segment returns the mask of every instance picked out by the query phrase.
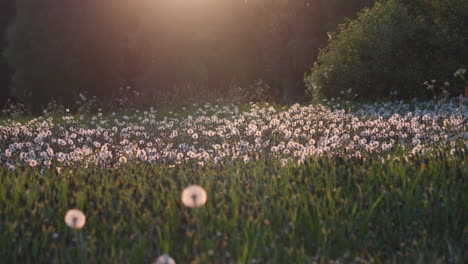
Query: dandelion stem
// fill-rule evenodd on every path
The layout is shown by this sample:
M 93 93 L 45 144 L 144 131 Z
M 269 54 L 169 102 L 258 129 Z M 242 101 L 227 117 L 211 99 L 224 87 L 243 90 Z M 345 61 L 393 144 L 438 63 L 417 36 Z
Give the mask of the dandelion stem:
M 86 256 L 85 254 L 83 240 L 82 235 L 82 231 L 80 230 L 78 230 L 79 234 L 80 246 L 81 259 L 81 263 L 86 263 Z

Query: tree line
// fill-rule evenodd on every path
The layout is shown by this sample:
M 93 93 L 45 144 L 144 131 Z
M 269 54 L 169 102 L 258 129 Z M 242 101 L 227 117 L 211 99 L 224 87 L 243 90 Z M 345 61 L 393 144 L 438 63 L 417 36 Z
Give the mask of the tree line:
M 420 95 L 419 87 L 428 79 L 448 80 L 456 69 L 467 66 L 468 50 L 468 1 L 464 0 L 250 0 L 43 0 L 3 0 L 2 4 L 1 29 L 5 34 L 0 71 L 2 95 L 12 95 L 22 99 L 31 111 L 39 111 L 52 99 L 63 105 L 71 105 L 85 91 L 105 104 L 117 95 L 122 87 L 131 87 L 144 95 L 139 103 L 152 105 L 170 101 L 182 102 L 230 96 L 235 87 L 245 87 L 244 92 L 261 85 L 260 94 L 267 94 L 282 103 L 303 100 L 306 89 L 312 98 L 334 97 L 344 90 L 353 90 L 368 98 L 380 98 L 390 94 L 408 98 Z M 455 82 L 454 91 L 458 92 L 463 87 Z
M 0 54 L 2 54 L 7 45 L 6 32 L 8 26 L 14 16 L 14 10 L 15 0 L 2 0 L 0 3 Z M 4 101 L 10 95 L 9 88 L 11 72 L 9 68 L 5 57 L 0 55 L 0 98 L 0 102 Z
M 304 74 L 312 65 L 319 52 L 327 43 L 327 32 L 336 30 L 337 25 L 363 8 L 372 4 L 373 0 L 207 0 L 199 1 L 177 0 L 93 0 L 73 1 L 43 0 L 39 1 L 15 0 L 16 18 L 8 25 L 8 45 L 4 53 L 13 74 L 9 91 L 37 109 L 43 106 L 52 98 L 63 104 L 71 104 L 82 90 L 103 100 L 113 97 L 120 87 L 129 85 L 144 93 L 147 101 L 163 100 L 169 96 L 181 96 L 216 93 L 226 94 L 232 86 L 247 86 L 257 79 L 261 79 L 271 87 L 271 92 L 284 101 L 304 97 Z

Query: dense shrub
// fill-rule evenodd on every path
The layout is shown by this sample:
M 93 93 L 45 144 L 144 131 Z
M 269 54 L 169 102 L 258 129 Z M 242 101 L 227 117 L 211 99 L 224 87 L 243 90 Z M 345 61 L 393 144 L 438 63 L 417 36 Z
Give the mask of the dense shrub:
M 463 57 L 466 53 L 466 31 L 468 21 L 466 1 L 423 0 L 414 2 L 410 5 L 394 0 L 379 2 L 371 9 L 365 9 L 359 13 L 358 18 L 340 26 L 339 34 L 332 34 L 328 45 L 321 53 L 310 74 L 306 78 L 308 90 L 314 98 L 327 97 L 336 97 L 343 90 L 350 88 L 362 97 L 369 98 L 377 98 L 396 94 L 400 97 L 405 98 L 424 95 L 421 88 L 425 80 L 430 79 L 448 80 L 449 76 L 459 67 L 463 66 Z M 462 87 L 453 85 L 450 92 L 455 92 Z M 451 14 L 448 10 L 456 9 L 458 14 Z

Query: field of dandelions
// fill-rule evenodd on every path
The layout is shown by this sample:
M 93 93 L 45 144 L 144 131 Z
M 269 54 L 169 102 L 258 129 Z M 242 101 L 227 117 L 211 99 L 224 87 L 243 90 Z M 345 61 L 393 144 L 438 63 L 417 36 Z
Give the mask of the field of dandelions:
M 196 105 L 170 112 L 155 110 L 85 115 L 42 116 L 32 119 L 0 119 L 0 262 L 5 263 L 329 263 L 463 263 L 468 261 L 468 134 L 467 127 L 468 107 L 459 104 L 458 98 L 442 101 L 383 102 L 370 104 L 330 101 L 319 104 L 278 107 L 267 105 Z

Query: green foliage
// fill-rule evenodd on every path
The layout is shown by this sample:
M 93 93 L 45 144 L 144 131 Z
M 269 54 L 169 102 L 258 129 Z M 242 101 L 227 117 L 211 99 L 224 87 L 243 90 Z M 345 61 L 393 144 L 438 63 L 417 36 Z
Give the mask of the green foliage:
M 276 161 L 260 161 L 246 165 L 239 163 L 224 167 L 208 166 L 200 168 L 184 165 L 175 168 L 132 164 L 116 170 L 74 167 L 63 169 L 59 175 L 54 169 L 40 173 L 37 169 L 24 167 L 11 172 L 0 166 L 0 220 L 1 226 L 0 254 L 6 263 L 77 263 L 80 258 L 76 233 L 65 225 L 63 218 L 69 208 L 80 208 L 87 216 L 87 224 L 82 230 L 87 260 L 93 263 L 149 263 L 166 251 L 180 263 L 250 263 L 254 258 L 263 263 L 310 263 L 314 261 L 340 260 L 349 263 L 358 256 L 364 261 L 375 260 L 379 262 L 394 261 L 400 263 L 430 262 L 457 263 L 466 258 L 468 210 L 467 182 L 464 178 L 468 170 L 462 156 L 449 157 L 444 154 L 437 159 L 425 160 L 419 159 L 408 162 L 388 161 L 382 164 L 379 157 L 360 163 L 351 160 L 333 159 L 311 160 L 301 167 L 282 166 Z M 208 203 L 194 212 L 182 205 L 180 201 L 181 189 L 193 183 L 203 186 L 208 192 Z
M 218 105 L 145 112 L 78 117 L 66 115 L 25 119 L 3 120 L 0 134 L 0 255 L 4 263 L 79 263 L 81 244 L 86 248 L 85 257 L 90 263 L 150 263 L 159 255 L 167 253 L 176 259 L 177 263 L 253 263 L 325 263 L 333 261 L 342 263 L 460 263 L 468 258 L 468 180 L 467 145 L 465 140 L 463 123 L 467 108 L 456 109 L 454 102 L 442 105 L 429 101 L 409 104 L 382 102 L 365 105 L 333 103 L 306 107 L 296 105 L 276 110 L 270 106 L 243 105 L 241 112 L 238 107 Z M 227 144 L 225 161 L 216 165 L 209 158 L 202 166 L 199 158 L 170 161 L 171 153 L 185 153 L 184 145 L 204 151 L 221 142 Z M 194 211 L 181 204 L 181 191 L 190 184 L 201 185 L 208 193 L 208 203 Z M 78 233 L 65 226 L 64 214 L 71 208 L 78 208 L 87 215 L 86 225 Z M 292 157 L 301 151 L 295 144 L 325 151 L 300 161 Z M 223 131 L 227 126 L 242 132 L 232 136 L 203 136 L 203 131 Z M 273 120 L 279 121 L 275 127 L 259 136 L 250 134 L 249 126 L 274 126 Z M 159 161 L 148 158 L 157 154 L 143 146 L 149 143 L 161 150 L 167 150 Z M 284 141 L 290 153 L 274 154 L 272 147 Z M 270 144 L 243 152 L 239 146 L 252 146 L 259 139 Z M 48 155 L 40 146 L 53 149 L 49 166 L 42 157 Z M 278 131 L 306 130 L 291 137 Z M 63 150 L 71 160 L 56 160 Z M 74 152 L 91 145 L 89 154 Z M 201 133 L 196 139 L 188 133 L 188 129 Z M 244 153 L 253 159 L 246 164 L 242 159 Z M 110 155 L 107 161 L 99 157 L 108 150 Z M 145 149 L 149 155 L 142 158 L 137 153 Z M 178 131 L 178 137 L 172 138 L 168 132 Z M 72 141 L 64 145 L 60 138 Z M 31 165 L 33 160 L 41 164 Z
M 372 9 L 364 9 L 355 20 L 351 20 L 340 26 L 339 34 L 332 34 L 328 45 L 321 53 L 310 74 L 306 78 L 307 88 L 314 98 L 327 97 L 337 97 L 341 91 L 350 88 L 364 98 L 378 98 L 388 96 L 396 91 L 399 97 L 405 98 L 424 95 L 420 88 L 425 80 L 434 78 L 443 80 L 447 80 L 456 69 L 466 64 L 467 46 L 468 10 L 467 1 L 460 0 L 452 1 L 427 0 L 415 1 L 407 4 L 402 1 L 391 0 L 383 2 L 378 2 Z M 453 86 L 455 91 L 461 87 Z

